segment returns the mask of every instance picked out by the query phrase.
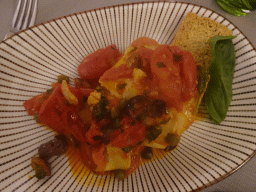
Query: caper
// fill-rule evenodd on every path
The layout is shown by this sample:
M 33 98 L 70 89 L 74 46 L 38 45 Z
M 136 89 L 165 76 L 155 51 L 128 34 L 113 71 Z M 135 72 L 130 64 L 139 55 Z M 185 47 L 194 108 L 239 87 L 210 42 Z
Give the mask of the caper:
M 163 150 L 166 152 L 168 152 L 174 150 L 177 146 L 178 145 L 174 146 L 168 146 Z
M 63 80 L 66 80 L 67 83 L 69 83 L 69 77 L 65 75 L 59 75 L 57 79 L 58 82 L 61 83 L 62 83 Z
M 114 177 L 120 180 L 124 180 L 125 178 L 125 174 L 124 170 L 120 169 L 116 170 L 115 169 L 114 176 Z
M 141 152 L 141 157 L 144 159 L 152 159 L 153 155 L 152 148 L 148 147 L 145 147 Z
M 168 133 L 166 137 L 165 138 L 165 142 L 173 146 L 175 146 L 179 143 L 180 139 L 180 136 L 175 134 Z
M 35 176 L 39 179 L 43 179 L 46 175 L 44 170 L 42 169 L 44 168 L 38 167 L 40 168 L 36 169 Z

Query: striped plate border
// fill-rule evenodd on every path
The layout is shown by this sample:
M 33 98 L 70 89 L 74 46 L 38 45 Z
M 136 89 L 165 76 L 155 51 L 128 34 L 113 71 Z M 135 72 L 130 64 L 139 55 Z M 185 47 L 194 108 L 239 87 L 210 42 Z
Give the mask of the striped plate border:
M 251 43 L 236 26 L 222 16 L 209 9 L 189 3 L 165 2 L 155 2 L 137 3 L 108 7 L 74 14 L 43 23 L 19 33 L 0 43 L 0 179 L 0 191 L 198 191 L 219 181 L 231 174 L 246 162 L 255 154 L 256 144 L 256 113 L 255 109 L 256 101 L 256 52 Z M 70 157 L 70 160 L 65 156 L 51 158 L 52 176 L 39 181 L 34 176 L 30 165 L 31 157 L 36 155 L 38 146 L 54 138 L 54 132 L 36 123 L 32 117 L 28 116 L 22 105 L 24 101 L 47 90 L 59 74 L 67 75 L 73 79 L 78 76 L 77 67 L 83 58 L 97 49 L 112 44 L 116 44 L 119 50 L 123 51 L 133 40 L 141 36 L 147 36 L 156 40 L 160 43 L 170 44 L 183 18 L 189 12 L 194 12 L 200 16 L 208 17 L 226 26 L 233 31 L 236 54 L 236 64 L 233 85 L 233 91 L 234 95 L 226 118 L 221 125 L 216 125 L 207 118 L 196 122 L 183 134 L 181 141 L 177 150 L 166 155 L 161 152 L 157 152 L 157 160 L 143 163 L 139 169 L 123 181 L 117 181 L 111 176 L 96 176 L 83 167 L 82 163 L 77 160 L 75 151 L 68 151 L 66 155 Z M 207 112 L 202 105 L 201 114 L 207 116 Z

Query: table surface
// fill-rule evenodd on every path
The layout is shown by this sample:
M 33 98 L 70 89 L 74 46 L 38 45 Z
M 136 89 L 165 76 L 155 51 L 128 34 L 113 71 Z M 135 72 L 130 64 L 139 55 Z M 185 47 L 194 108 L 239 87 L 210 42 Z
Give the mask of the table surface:
M 38 10 L 35 24 L 38 24 L 56 18 L 74 13 L 93 9 L 107 6 L 127 3 L 138 2 L 143 2 L 143 0 L 38 0 Z M 255 156 L 243 166 L 230 176 L 216 184 L 208 188 L 203 190 L 203 192 L 223 191 L 227 192 L 232 191 L 240 192 L 244 191 L 249 192 L 256 191 L 256 174 L 255 170 L 256 162 L 256 156 Z M 253 13 L 244 17 L 236 17 L 228 14 L 223 11 L 216 5 L 214 0 L 175 0 L 178 2 L 187 2 L 192 3 L 206 7 L 211 9 L 222 15 L 229 20 L 239 28 L 250 41 L 256 48 L 256 12 Z M 10 27 L 13 14 L 18 0 L 1 0 L 0 13 L 0 40 L 2 41 L 6 33 Z

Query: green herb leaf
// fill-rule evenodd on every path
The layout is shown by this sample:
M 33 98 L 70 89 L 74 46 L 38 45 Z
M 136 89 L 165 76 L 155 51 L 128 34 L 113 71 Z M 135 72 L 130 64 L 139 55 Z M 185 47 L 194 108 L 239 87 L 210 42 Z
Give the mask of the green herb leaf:
M 181 55 L 173 54 L 174 60 L 175 62 L 179 62 L 182 58 L 182 56 Z
M 116 86 L 120 89 L 124 89 L 125 88 L 127 84 L 125 83 L 121 83 L 123 84 L 119 84 Z
M 221 123 L 225 118 L 233 95 L 232 92 L 232 85 L 235 63 L 235 51 L 234 46 L 232 42 L 233 36 L 216 36 L 209 39 L 209 43 L 212 48 L 212 57 L 211 64 L 209 69 L 210 75 L 210 80 L 207 89 L 205 93 L 205 102 L 207 110 L 210 115 L 217 123 Z
M 157 68 L 163 68 L 167 66 L 162 62 L 158 62 L 155 64 L 159 67 Z

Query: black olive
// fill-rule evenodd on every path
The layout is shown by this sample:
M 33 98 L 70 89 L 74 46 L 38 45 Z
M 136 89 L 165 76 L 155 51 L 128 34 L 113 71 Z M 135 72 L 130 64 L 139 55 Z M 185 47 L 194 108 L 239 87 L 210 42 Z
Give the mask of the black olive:
M 114 173 L 114 177 L 120 180 L 124 180 L 125 178 L 125 174 L 124 170 L 118 169 L 119 170 L 115 170 Z
M 125 108 L 124 107 L 124 112 L 131 117 L 135 119 L 138 118 L 146 111 L 148 102 L 146 97 L 143 95 L 140 95 L 136 96 L 130 99 L 127 104 Z
M 180 136 L 175 134 L 168 133 L 166 137 L 165 138 L 165 142 L 173 146 L 175 146 L 179 143 L 180 139 Z
M 148 147 L 145 147 L 141 152 L 141 157 L 144 159 L 152 159 L 153 155 L 152 148 Z
M 177 146 L 178 145 L 174 146 L 168 146 L 163 150 L 167 152 L 174 150 Z
M 55 136 L 56 139 L 62 141 L 63 144 L 66 149 L 68 146 L 68 140 L 66 136 L 62 134 L 58 134 L 60 135 Z
M 53 156 L 58 156 L 64 154 L 67 149 L 68 143 L 65 137 L 66 136 L 56 136 L 53 140 L 47 143 L 40 145 L 40 147 L 38 149 L 38 153 L 40 158 L 44 159 L 48 159 Z
M 167 109 L 165 101 L 161 100 L 153 100 L 148 106 L 147 114 L 151 117 L 160 117 L 165 114 L 167 113 Z

